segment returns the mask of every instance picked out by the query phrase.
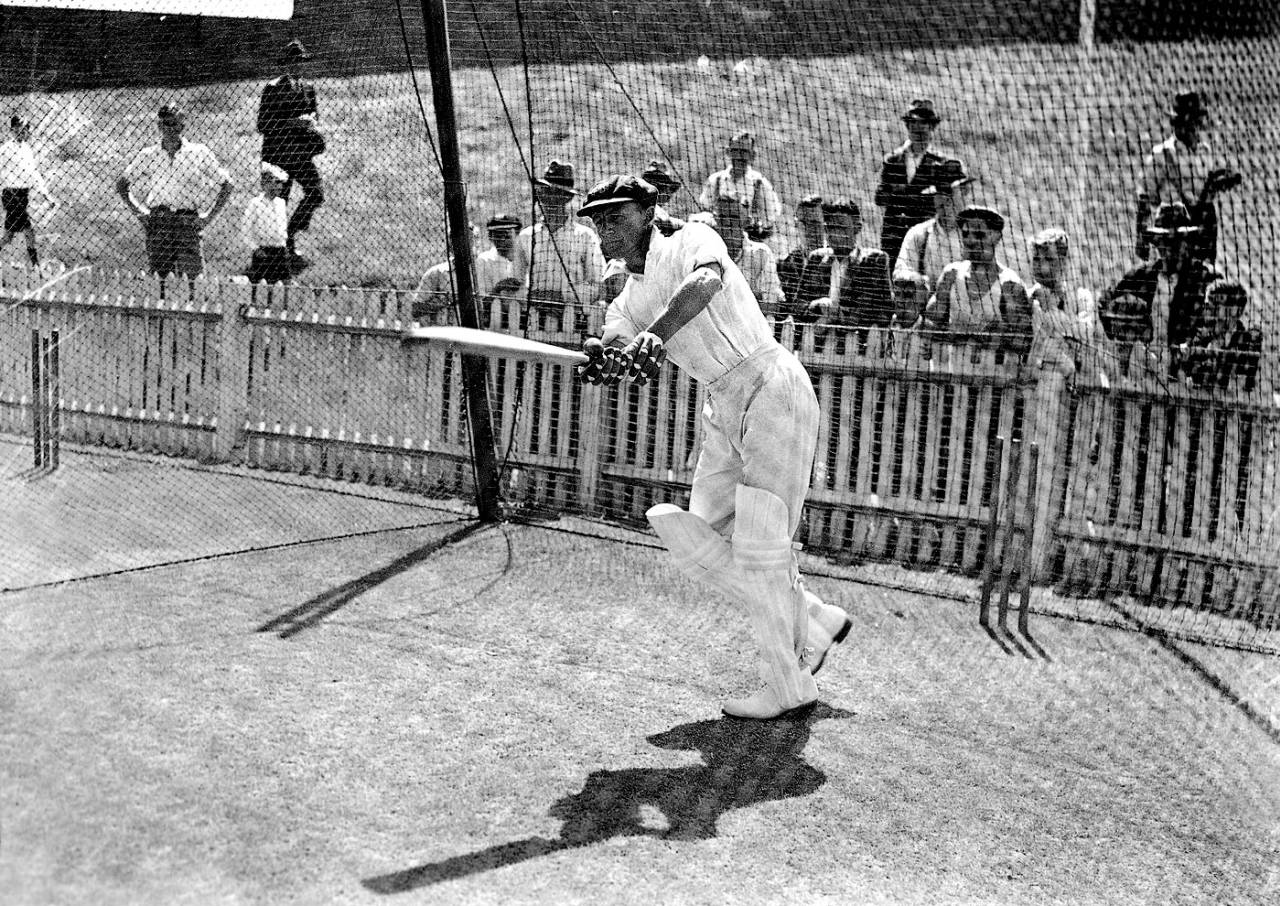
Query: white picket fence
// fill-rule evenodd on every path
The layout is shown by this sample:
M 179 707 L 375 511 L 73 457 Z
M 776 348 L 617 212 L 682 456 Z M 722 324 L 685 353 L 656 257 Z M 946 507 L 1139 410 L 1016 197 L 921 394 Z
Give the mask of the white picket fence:
M 949 345 L 918 333 L 817 328 L 786 321 L 774 324 L 776 336 L 797 353 L 813 379 L 824 415 L 802 540 L 812 550 L 975 574 L 985 562 L 1013 556 L 1032 529 L 1036 577 L 1093 594 L 1123 592 L 1241 615 L 1276 610 L 1280 500 L 1276 450 L 1280 419 L 1276 355 L 1268 352 L 1251 391 L 1238 381 L 1213 393 L 1160 379 L 1165 368 L 1143 349 L 1094 351 L 1072 384 L 989 349 Z M 30 330 L 60 331 L 62 438 L 77 443 L 124 447 L 459 496 L 472 493 L 471 459 L 459 359 L 401 338 L 418 295 L 407 291 L 253 286 L 221 280 L 158 280 L 150 276 L 75 274 L 48 287 L 33 280 L 1 287 L 6 314 L 0 344 L 0 432 L 30 432 Z M 583 388 L 563 366 L 494 360 L 489 367 L 489 391 L 506 501 L 513 506 L 590 513 L 640 524 L 648 505 L 686 496 L 698 444 L 701 391 L 695 382 L 670 367 L 650 387 Z M 489 324 L 553 343 L 579 346 L 582 326 L 572 310 L 552 314 L 550 325 L 525 318 L 518 301 L 493 301 Z M 1028 501 L 1028 467 L 1010 489 L 1008 446 L 994 484 L 996 438 L 1037 444 L 1040 453 L 1036 498 Z M 1013 510 L 1014 533 L 987 551 L 993 500 Z

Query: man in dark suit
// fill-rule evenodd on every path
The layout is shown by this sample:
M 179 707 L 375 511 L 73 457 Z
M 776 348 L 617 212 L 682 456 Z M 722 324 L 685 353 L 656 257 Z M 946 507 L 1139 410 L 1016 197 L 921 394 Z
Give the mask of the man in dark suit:
M 933 199 L 922 193 L 937 183 L 935 171 L 945 159 L 929 149 L 930 139 L 940 119 L 929 99 L 915 99 L 902 117 L 910 139 L 885 157 L 874 199 L 875 204 L 884 209 L 880 246 L 891 262 L 896 260 L 903 240 L 910 227 L 934 217 Z
M 294 182 L 301 187 L 303 195 L 288 222 L 288 252 L 296 271 L 308 263 L 296 253 L 295 238 L 297 233 L 307 230 L 315 210 L 325 201 L 321 176 L 313 158 L 325 150 L 324 139 L 316 128 L 318 117 L 315 87 L 302 79 L 303 66 L 312 57 L 300 40 L 292 40 L 285 46 L 281 61 L 287 72 L 264 87 L 257 117 L 257 130 L 263 135 L 262 160 L 284 170 L 289 177 L 282 190 L 282 197 L 288 202 Z

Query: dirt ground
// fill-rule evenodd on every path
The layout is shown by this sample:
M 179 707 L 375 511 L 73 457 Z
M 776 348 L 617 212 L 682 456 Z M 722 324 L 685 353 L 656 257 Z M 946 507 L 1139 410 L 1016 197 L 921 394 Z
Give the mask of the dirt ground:
M 719 718 L 718 699 L 751 687 L 750 639 L 739 611 L 677 577 L 649 536 L 618 529 L 590 538 L 571 522 L 480 527 L 452 512 L 415 507 L 398 529 L 363 496 L 327 494 L 312 526 L 301 516 L 241 547 L 210 532 L 206 558 L 136 572 L 108 518 L 63 526 L 64 537 L 103 531 L 98 579 L 10 588 L 0 600 L 0 889 L 11 904 L 652 903 L 1103 903 L 1270 904 L 1280 899 L 1280 660 L 1047 617 L 1032 618 L 1033 640 L 988 637 L 966 603 L 819 577 L 813 587 L 851 610 L 856 629 L 819 677 L 823 704 L 807 718 L 759 725 Z M 43 553 L 14 520 L 48 513 L 38 500 L 120 475 L 65 472 L 62 487 L 5 484 L 11 501 L 0 536 L 9 563 Z M 174 507 L 143 521 L 158 546 L 165 526 L 209 519 Z M 296 491 L 257 481 L 264 512 L 285 512 Z M 292 544 L 312 531 L 334 535 L 331 541 Z

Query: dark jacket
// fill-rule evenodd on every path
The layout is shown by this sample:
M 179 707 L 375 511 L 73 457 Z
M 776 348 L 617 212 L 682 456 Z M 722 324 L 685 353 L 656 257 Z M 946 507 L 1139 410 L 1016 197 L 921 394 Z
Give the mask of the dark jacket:
M 1099 307 L 1102 324 L 1108 337 L 1117 342 L 1150 342 L 1153 335 L 1152 308 L 1159 285 L 1160 275 L 1168 273 L 1165 261 L 1159 259 L 1151 263 L 1138 266 L 1125 274 L 1116 285 L 1102 294 Z M 1215 269 L 1199 260 L 1188 258 L 1173 279 L 1167 339 L 1171 346 L 1182 345 L 1190 340 L 1198 322 L 1208 286 L 1222 276 Z
M 876 205 L 884 208 L 884 226 L 882 232 L 882 247 L 894 257 L 906 232 L 912 226 L 935 216 L 933 197 L 921 194 L 927 188 L 934 185 L 938 178 L 937 171 L 944 162 L 944 158 L 932 151 L 926 150 L 912 178 L 908 181 L 906 164 L 907 146 L 903 146 L 885 157 L 874 199 Z M 884 237 L 887 233 L 892 240 L 886 243 Z
M 794 249 L 777 263 L 778 276 L 785 299 L 785 311 L 800 320 L 806 315 L 809 303 L 829 295 L 832 251 L 826 247 L 806 252 L 802 249 Z
M 292 85 L 284 75 L 264 86 L 257 118 L 257 129 L 263 136 L 262 159 L 288 170 L 294 165 L 307 161 L 324 151 L 324 140 L 312 121 L 301 119 L 305 115 L 318 113 L 314 85 L 304 82 Z
M 895 311 L 891 276 L 891 266 L 888 256 L 880 249 L 858 249 L 856 258 L 851 256 L 841 283 L 839 303 L 841 322 L 861 327 L 886 327 L 891 324 Z

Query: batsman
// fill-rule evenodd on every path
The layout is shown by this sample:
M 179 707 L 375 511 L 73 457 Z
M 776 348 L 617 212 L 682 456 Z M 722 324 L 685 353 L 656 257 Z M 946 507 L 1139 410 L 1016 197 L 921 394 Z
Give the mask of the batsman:
M 810 480 L 818 431 L 818 403 L 808 376 L 797 358 L 777 342 L 746 280 L 713 228 L 694 222 L 670 232 L 654 224 L 657 189 L 637 176 L 612 176 L 592 188 L 578 214 L 594 221 L 606 260 L 625 262 L 625 287 L 608 307 L 602 336 L 584 341 L 588 362 L 577 369 L 580 381 L 611 385 L 626 379 L 643 384 L 656 376 L 667 357 L 706 389 L 702 439 L 687 511 L 668 503 L 652 507 L 646 515 L 681 571 L 745 605 L 759 650 L 759 674 L 764 686 L 749 696 L 723 702 L 722 711 L 731 717 L 768 720 L 814 704 L 819 694 L 814 679 L 832 647 L 845 639 L 852 625 L 844 609 L 825 603 L 803 586 L 793 543 Z

